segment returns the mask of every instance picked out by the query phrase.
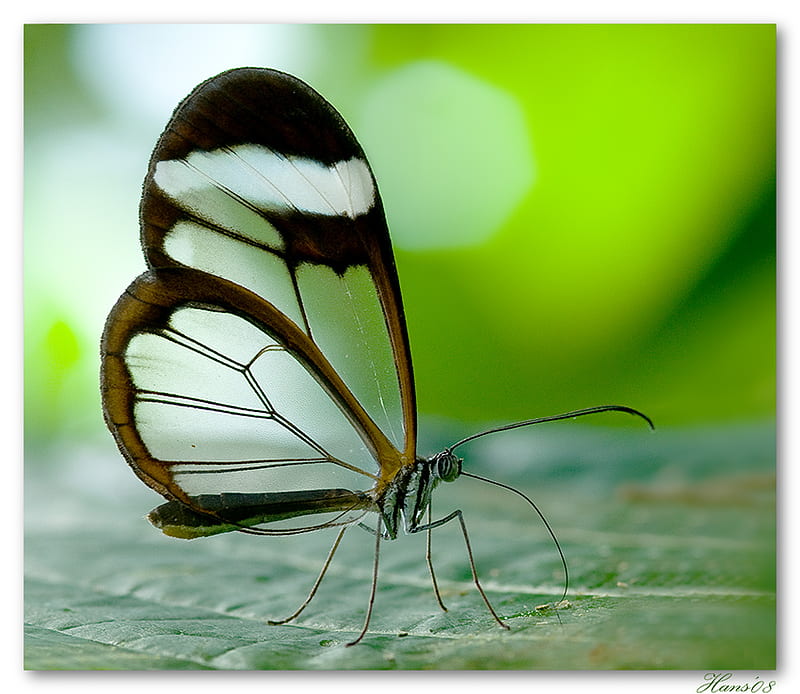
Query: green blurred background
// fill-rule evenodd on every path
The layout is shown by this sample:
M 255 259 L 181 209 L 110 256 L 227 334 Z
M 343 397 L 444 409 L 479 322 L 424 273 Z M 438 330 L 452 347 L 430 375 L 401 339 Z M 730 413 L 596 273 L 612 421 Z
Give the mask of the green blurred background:
M 72 445 L 114 448 L 102 421 L 98 388 L 99 340 L 106 314 L 126 285 L 145 268 L 138 242 L 137 210 L 141 186 L 152 147 L 178 101 L 203 79 L 228 68 L 244 65 L 270 66 L 298 75 L 339 108 L 359 138 L 376 173 L 389 218 L 409 325 L 423 438 L 426 422 L 454 422 L 462 429 L 612 402 L 637 406 L 664 428 L 766 422 L 775 416 L 775 106 L 775 27 L 771 25 L 363 25 L 37 25 L 25 29 L 25 448 Z

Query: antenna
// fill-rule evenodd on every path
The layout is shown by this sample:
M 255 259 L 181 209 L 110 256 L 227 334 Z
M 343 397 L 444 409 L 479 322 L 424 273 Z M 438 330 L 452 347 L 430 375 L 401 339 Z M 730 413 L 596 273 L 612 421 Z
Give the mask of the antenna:
M 519 490 L 509 485 L 504 484 L 488 478 L 462 471 L 461 475 L 494 485 L 512 492 L 524 499 L 536 512 L 545 526 L 554 542 L 560 557 L 565 576 L 565 584 L 563 593 L 559 601 L 563 600 L 567 595 L 569 584 L 569 575 L 567 563 L 559 542 L 551 526 L 543 514 L 533 501 L 525 494 Z
M 613 411 L 626 413 L 637 416 L 645 420 L 651 429 L 655 429 L 654 425 L 651 419 L 641 412 L 630 407 L 617 405 L 605 405 L 577 410 L 561 414 L 526 420 L 515 423 L 505 425 L 471 435 L 457 442 L 445 450 L 452 451 L 459 446 L 473 440 L 486 435 L 518 428 L 540 423 L 580 417 L 582 416 L 604 412 Z
M 494 428 L 471 435 L 455 443 L 446 450 L 452 453 L 454 449 L 463 444 L 489 434 L 496 433 L 540 423 L 574 418 L 597 413 L 613 411 L 625 413 L 637 416 L 646 421 L 651 429 L 655 429 L 652 420 L 642 412 L 626 406 L 612 405 L 606 405 L 582 409 L 560 414 L 531 419 Z M 553 541 L 559 554 L 565 575 L 564 590 L 559 602 L 565 599 L 569 588 L 569 575 L 567 562 L 559 542 L 552 527 L 536 504 L 525 494 L 512 486 L 478 475 L 461 470 L 461 475 L 475 479 L 504 489 L 513 492 L 526 501 L 535 511 L 545 526 Z

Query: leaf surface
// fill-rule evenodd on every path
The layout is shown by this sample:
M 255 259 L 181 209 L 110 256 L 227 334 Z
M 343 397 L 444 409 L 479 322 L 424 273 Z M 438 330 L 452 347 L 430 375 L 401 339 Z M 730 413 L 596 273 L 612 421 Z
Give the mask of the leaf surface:
M 114 455 L 61 461 L 59 469 L 29 460 L 26 484 L 25 668 L 30 669 L 699 669 L 771 669 L 775 667 L 775 451 L 772 425 L 734 429 L 630 434 L 573 428 L 566 433 L 510 432 L 464 450 L 466 468 L 518 486 L 536 501 L 558 536 L 570 567 L 569 604 L 553 610 L 563 591 L 563 575 L 556 550 L 533 511 L 513 494 L 465 478 L 436 489 L 434 515 L 443 515 L 458 506 L 464 510 L 478 570 L 488 596 L 512 630 L 504 632 L 491 619 L 473 586 L 459 528 L 452 523 L 434 533 L 432 553 L 447 613 L 437 607 L 425 565 L 423 536 L 404 536 L 382 545 L 379 588 L 369 633 L 357 648 L 344 647 L 361 629 L 369 590 L 374 537 L 355 527 L 349 531 L 315 600 L 293 624 L 271 627 L 266 620 L 288 615 L 304 600 L 334 538 L 330 532 L 288 538 L 264 538 L 232 534 L 186 542 L 162 536 L 142 519 L 158 499 L 142 488 Z

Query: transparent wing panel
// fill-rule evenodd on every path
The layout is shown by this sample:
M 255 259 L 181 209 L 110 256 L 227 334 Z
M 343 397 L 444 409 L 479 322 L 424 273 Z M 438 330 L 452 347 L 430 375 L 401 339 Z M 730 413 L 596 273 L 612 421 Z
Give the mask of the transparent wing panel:
M 221 476 L 224 476 L 224 489 L 221 493 L 252 493 L 253 489 L 275 492 L 288 492 L 300 490 L 329 489 L 353 489 L 354 481 L 364 487 L 364 479 L 356 480 L 353 472 L 324 460 L 311 460 L 306 463 L 289 462 L 265 463 L 260 466 L 238 467 L 225 470 L 185 465 L 178 466 L 175 470 L 175 479 L 179 486 L 192 496 L 220 493 Z
M 268 383 L 267 394 L 281 414 L 291 422 L 309 421 L 318 423 L 314 430 L 315 440 L 322 448 L 337 458 L 351 463 L 362 469 L 369 470 L 377 474 L 377 466 L 350 422 L 314 379 L 310 377 L 303 366 L 286 351 L 264 351 L 253 364 L 252 372 L 258 382 Z
M 307 331 L 300 309 L 291 276 L 284 260 L 271 252 L 247 244 L 194 223 L 182 222 L 169 231 L 165 239 L 165 249 L 169 255 L 179 262 L 232 281 L 254 292 L 271 303 L 303 330 Z
M 263 411 L 235 407 L 226 403 L 191 400 L 185 398 L 156 396 L 144 392 L 135 406 L 135 415 L 140 434 L 153 457 L 166 462 L 201 461 L 221 464 L 218 469 L 225 470 L 224 464 L 268 459 L 287 460 L 311 458 L 326 459 L 325 453 L 297 436 L 276 419 Z M 251 491 L 272 491 L 252 487 Z M 220 491 L 234 491 L 229 488 Z
M 376 289 L 368 268 L 364 266 L 351 266 L 342 277 L 327 266 L 303 264 L 297 270 L 298 285 L 309 323 L 312 337 L 373 420 L 385 433 L 398 450 L 403 448 L 404 432 L 402 410 L 398 377 L 388 332 Z
M 137 334 L 130 340 L 124 357 L 135 388 L 134 418 L 140 435 L 152 458 L 172 464 L 176 481 L 191 495 L 338 487 L 357 490 L 370 487 L 379 467 L 350 421 L 301 363 L 277 341 L 240 316 L 195 307 L 176 310 L 165 329 Z
M 157 333 L 141 333 L 132 338 L 126 352 L 126 361 L 137 392 L 164 393 L 176 397 L 213 402 L 230 402 L 249 409 L 263 408 L 263 404 L 243 376 L 244 365 L 225 356 L 214 352 L 202 343 L 181 338 L 181 334 Z
M 187 340 L 193 340 L 220 354 L 224 354 L 230 359 L 242 365 L 250 363 L 255 355 L 266 347 L 278 347 L 279 343 L 259 328 L 238 316 L 226 312 L 194 307 L 181 307 L 173 312 L 169 321 L 169 326 L 172 331 L 184 335 Z

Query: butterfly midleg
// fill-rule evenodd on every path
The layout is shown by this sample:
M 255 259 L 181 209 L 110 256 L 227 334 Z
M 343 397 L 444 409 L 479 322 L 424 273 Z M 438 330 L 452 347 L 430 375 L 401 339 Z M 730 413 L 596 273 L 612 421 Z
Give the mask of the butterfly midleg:
M 317 578 L 306 599 L 299 607 L 296 611 L 286 618 L 281 620 L 268 620 L 268 624 L 273 625 L 277 625 L 284 624 L 292 620 L 298 616 L 312 600 L 318 588 L 321 583 L 337 549 L 345 532 L 349 526 L 343 526 L 339 531 Z
M 459 509 L 436 521 L 431 522 L 413 527 L 408 530 L 409 533 L 419 532 L 424 530 L 428 531 L 441 526 L 457 517 L 460 524 L 466 547 L 471 571 L 474 583 L 488 609 L 498 624 L 505 629 L 511 628 L 501 620 L 493 608 L 486 595 L 481 585 L 477 574 L 467 530 L 461 509 Z
M 377 520 L 377 526 L 375 532 L 376 541 L 375 546 L 372 582 L 370 596 L 366 615 L 363 627 L 360 633 L 356 639 L 346 644 L 346 646 L 352 646 L 358 644 L 367 632 L 375 599 L 378 575 L 378 571 L 380 544 L 382 537 L 382 531 L 381 527 L 382 521 L 382 517 L 378 513 Z

